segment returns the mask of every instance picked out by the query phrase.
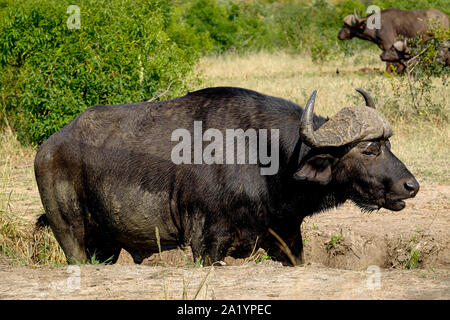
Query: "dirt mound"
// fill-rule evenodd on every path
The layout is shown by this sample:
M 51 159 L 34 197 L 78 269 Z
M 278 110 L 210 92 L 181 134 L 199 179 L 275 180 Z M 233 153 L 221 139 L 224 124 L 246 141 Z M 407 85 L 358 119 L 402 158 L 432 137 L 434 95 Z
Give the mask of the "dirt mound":
M 443 268 L 450 267 L 450 246 L 448 236 L 448 230 L 439 230 L 443 223 L 435 228 L 421 229 L 419 221 L 413 218 L 405 220 L 402 216 L 386 217 L 383 213 L 368 217 L 363 216 L 364 214 L 357 215 L 350 207 L 348 211 L 336 212 L 337 216 L 332 213 L 319 217 L 320 216 L 308 220 L 303 227 L 305 255 L 307 261 L 318 262 L 330 267 L 357 270 L 363 270 L 372 264 L 385 268 L 419 268 L 436 267 Z M 329 226 L 332 221 L 334 226 Z
M 408 200 L 407 209 L 396 213 L 385 210 L 371 213 L 362 213 L 355 206 L 347 204 L 337 210 L 307 218 L 302 226 L 306 260 L 312 262 L 318 262 L 330 267 L 357 270 L 364 270 L 371 265 L 376 265 L 383 268 L 405 268 L 409 269 L 420 268 L 450 268 L 450 205 L 448 200 L 450 196 L 450 188 L 446 186 L 436 186 L 432 187 L 424 186 L 416 198 Z

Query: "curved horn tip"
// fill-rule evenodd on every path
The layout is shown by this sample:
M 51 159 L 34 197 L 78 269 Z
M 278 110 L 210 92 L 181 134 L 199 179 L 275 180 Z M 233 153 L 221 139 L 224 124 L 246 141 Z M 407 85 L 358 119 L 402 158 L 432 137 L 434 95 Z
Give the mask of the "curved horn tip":
M 369 107 L 376 109 L 374 101 L 370 95 L 369 93 L 364 90 L 360 88 L 356 88 L 356 91 L 360 93 L 364 98 L 366 103 L 366 106 Z
M 312 105 L 313 108 L 314 106 L 314 105 L 317 93 L 317 90 L 314 90 L 310 96 L 307 102 L 306 107 L 307 108 L 310 106 L 308 105 Z
M 316 140 L 314 135 L 313 122 L 314 113 L 313 112 L 317 90 L 314 90 L 308 100 L 306 104 L 305 109 L 302 116 L 300 126 L 300 134 L 303 141 L 311 147 L 316 146 Z

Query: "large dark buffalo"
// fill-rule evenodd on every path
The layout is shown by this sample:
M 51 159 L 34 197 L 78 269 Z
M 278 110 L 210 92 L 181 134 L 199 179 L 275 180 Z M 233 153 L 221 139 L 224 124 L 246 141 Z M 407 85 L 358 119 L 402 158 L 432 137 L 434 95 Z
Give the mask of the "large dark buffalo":
M 344 25 L 337 35 L 340 40 L 349 40 L 355 37 L 375 43 L 383 51 L 390 49 L 395 42 L 402 38 L 410 38 L 422 36 L 424 41 L 430 37 L 429 30 L 430 24 L 440 24 L 440 26 L 447 29 L 449 26 L 450 21 L 448 16 L 440 11 L 435 9 L 411 10 L 387 9 L 380 12 L 380 28 L 369 28 L 367 24 L 368 17 L 361 18 L 355 13 L 344 18 Z M 394 65 L 401 71 L 404 67 L 400 64 L 396 63 Z M 387 66 L 387 71 L 390 72 L 390 62 Z
M 64 251 L 69 263 L 85 261 L 94 254 L 101 260 L 111 258 L 115 262 L 122 248 L 129 252 L 136 263 L 158 251 L 156 227 L 163 250 L 190 244 L 195 258 L 203 258 L 206 264 L 221 260 L 227 255 L 242 257 L 248 255 L 256 244 L 266 249 L 271 256 L 286 263 L 296 264 L 302 261 L 302 240 L 299 227 L 304 217 L 339 205 L 349 199 L 366 211 L 384 208 L 397 211 L 405 207 L 404 199 L 414 197 L 419 189 L 419 184 L 405 166 L 390 150 L 389 137 L 393 134 L 390 125 L 376 109 L 370 96 L 362 90 L 367 106 L 344 108 L 329 120 L 313 114 L 316 92 L 312 94 L 304 110 L 294 103 L 241 88 L 218 87 L 196 91 L 179 98 L 162 102 L 147 102 L 109 106 L 95 106 L 84 112 L 42 144 L 35 159 L 35 173 L 47 220 Z M 279 150 L 279 170 L 271 175 L 261 175 L 261 169 L 270 165 L 261 161 L 256 164 L 174 164 L 171 154 L 179 141 L 172 141 L 175 130 L 183 128 L 194 137 L 194 121 L 201 121 L 204 130 L 211 127 L 224 134 L 227 129 L 279 130 L 279 140 L 267 133 L 267 145 L 258 145 L 269 150 Z M 289 261 L 269 228 L 285 241 L 292 253 Z M 217 150 L 213 153 L 227 155 L 235 150 Z M 203 148 L 213 142 L 203 142 Z

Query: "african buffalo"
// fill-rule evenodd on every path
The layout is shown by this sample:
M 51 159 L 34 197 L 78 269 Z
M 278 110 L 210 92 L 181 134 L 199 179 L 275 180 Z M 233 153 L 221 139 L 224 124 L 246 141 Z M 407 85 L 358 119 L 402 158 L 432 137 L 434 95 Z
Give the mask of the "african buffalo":
M 399 63 L 406 67 L 408 60 L 412 58 L 411 49 L 408 44 L 408 39 L 403 39 L 395 42 L 390 49 L 384 51 L 380 56 L 382 61 Z M 438 48 L 436 55 L 436 59 L 441 62 L 447 66 L 450 66 L 450 41 L 445 41 L 442 43 L 442 47 Z
M 407 67 L 407 61 L 412 58 L 412 57 L 407 47 L 406 39 L 402 40 L 399 40 L 393 43 L 393 45 L 388 49 L 384 51 L 380 55 L 380 59 L 386 62 L 395 64 L 396 69 L 399 73 L 403 72 Z
M 436 9 L 408 10 L 390 9 L 380 11 L 380 28 L 370 28 L 366 25 L 369 17 L 360 18 L 356 13 L 349 15 L 344 18 L 344 25 L 338 34 L 338 39 L 343 40 L 349 40 L 355 37 L 375 43 L 383 51 L 390 49 L 394 43 L 401 38 L 412 38 L 421 35 L 424 41 L 430 37 L 429 28 L 430 23 L 439 23 L 441 27 L 448 29 L 450 22 L 449 16 Z M 399 63 L 393 63 L 398 68 L 403 69 Z M 390 72 L 390 62 L 387 66 L 387 71 Z
M 372 99 L 365 91 L 358 89 L 365 99 L 367 106 L 346 107 L 329 119 L 314 115 L 315 90 L 310 97 L 304 110 L 294 103 L 241 88 L 218 87 L 200 90 L 169 101 L 91 107 L 40 145 L 35 161 L 35 174 L 47 221 L 70 263 L 86 261 L 95 253 L 97 259 L 116 261 L 122 248 L 129 252 L 136 263 L 158 251 L 157 237 L 163 250 L 190 245 L 195 259 L 203 259 L 206 265 L 221 260 L 227 255 L 238 257 L 248 256 L 255 246 L 265 248 L 272 257 L 287 264 L 302 263 L 302 240 L 299 227 L 304 217 L 338 206 L 349 199 L 366 212 L 383 208 L 396 211 L 405 208 L 404 199 L 415 197 L 420 185 L 401 161 L 391 152 L 389 139 L 393 132 L 386 119 L 376 110 Z M 215 142 L 206 133 L 224 134 L 228 129 L 242 129 L 247 133 L 268 130 L 276 134 L 259 135 L 258 152 L 270 150 L 271 159 L 278 159 L 277 171 L 261 174 L 273 164 L 260 159 L 257 164 L 232 163 L 237 146 L 231 138 L 232 147 L 210 149 L 210 154 L 218 157 L 216 163 L 208 164 L 194 159 L 199 147 L 205 150 Z M 191 148 L 180 153 L 188 162 L 176 164 L 173 159 L 176 147 L 188 140 L 174 139 L 174 132 L 181 132 L 201 139 L 200 145 L 193 145 L 194 165 L 191 161 Z M 290 261 L 274 237 L 275 232 L 291 250 Z M 195 132 L 199 125 L 209 129 L 203 133 Z M 244 136 L 244 144 L 250 148 L 250 138 Z M 219 155 L 227 157 L 227 163 L 222 162 Z

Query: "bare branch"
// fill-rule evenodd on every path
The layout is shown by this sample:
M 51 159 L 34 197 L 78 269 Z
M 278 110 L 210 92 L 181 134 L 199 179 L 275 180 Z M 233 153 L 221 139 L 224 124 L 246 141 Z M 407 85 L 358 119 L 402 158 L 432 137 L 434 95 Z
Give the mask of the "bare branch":
M 173 81 L 171 81 L 168 86 L 166 90 L 158 95 L 153 97 L 149 100 L 146 102 L 151 102 L 156 100 L 168 93 L 170 90 L 171 84 L 172 86 Z

